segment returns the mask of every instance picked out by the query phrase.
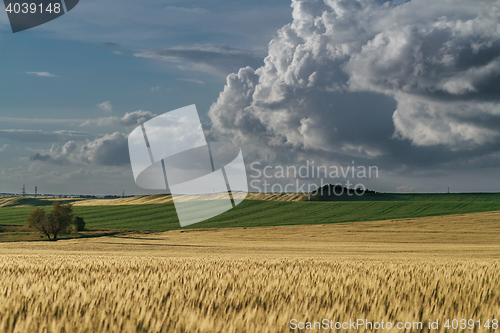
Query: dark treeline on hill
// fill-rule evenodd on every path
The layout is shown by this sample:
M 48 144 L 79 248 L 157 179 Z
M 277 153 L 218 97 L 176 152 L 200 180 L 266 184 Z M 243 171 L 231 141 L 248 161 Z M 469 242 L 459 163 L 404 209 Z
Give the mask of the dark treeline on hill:
M 464 202 L 481 201 L 500 201 L 500 193 L 382 193 L 367 189 L 364 192 L 362 188 L 353 189 L 337 184 L 336 185 L 328 184 L 310 194 L 310 201 L 459 201 Z
M 372 190 L 360 188 L 348 188 L 344 186 L 337 184 L 328 184 L 311 193 L 310 198 L 311 201 L 363 201 L 370 200 L 368 201 L 379 200 L 398 200 L 396 199 L 391 199 L 385 195 Z

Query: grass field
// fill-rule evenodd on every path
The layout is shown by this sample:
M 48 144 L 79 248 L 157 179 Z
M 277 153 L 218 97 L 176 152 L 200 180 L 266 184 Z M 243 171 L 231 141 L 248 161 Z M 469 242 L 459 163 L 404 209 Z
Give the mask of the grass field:
M 193 225 L 187 228 L 208 228 L 245 227 L 332 223 L 381 220 L 482 212 L 500 210 L 500 194 L 382 194 L 377 201 L 362 201 L 312 202 L 302 201 L 294 202 L 280 201 L 246 200 L 234 209 L 204 222 Z M 74 208 L 75 213 L 84 217 L 88 227 L 100 229 L 120 229 L 162 231 L 180 229 L 173 203 L 113 205 L 113 200 L 107 200 L 108 205 L 98 205 L 90 206 L 77 203 Z M 21 207 L 0 207 L 0 225 L 24 225 L 27 216 L 35 207 Z M 388 200 L 379 199 L 384 197 Z
M 7 332 L 305 332 L 290 328 L 290 320 L 318 322 L 324 319 L 340 322 L 359 319 L 375 322 L 407 323 L 422 322 L 422 328 L 411 328 L 407 332 L 445 332 L 446 319 L 474 319 L 475 329 L 459 331 L 497 332 L 491 328 L 492 319 L 498 320 L 500 311 L 500 212 L 483 213 L 367 222 L 317 225 L 193 230 L 180 230 L 140 235 L 119 235 L 96 238 L 40 242 L 0 243 L 0 331 Z M 477 320 L 489 321 L 490 329 L 477 329 Z M 428 319 L 439 320 L 439 329 L 429 330 Z M 373 332 L 362 327 L 351 332 Z M 324 332 L 329 330 L 311 329 L 306 332 Z

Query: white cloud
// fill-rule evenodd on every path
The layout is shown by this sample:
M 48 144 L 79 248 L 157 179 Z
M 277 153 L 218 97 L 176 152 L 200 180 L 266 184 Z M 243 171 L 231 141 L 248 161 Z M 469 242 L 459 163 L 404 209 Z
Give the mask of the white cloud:
M 500 130 L 497 123 L 500 115 L 500 103 L 476 101 L 472 102 L 462 101 L 436 101 L 409 95 L 403 94 L 395 96 L 399 104 L 393 115 L 393 119 L 396 130 L 394 136 L 395 138 L 408 139 L 418 146 L 429 146 L 441 144 L 446 146 L 453 150 L 472 149 L 490 143 L 498 142 L 500 138 Z
M 190 83 L 203 84 L 201 85 L 205 84 L 205 82 L 200 80 L 184 78 L 180 78 L 176 79 L 179 81 L 190 82 Z
M 415 192 L 415 188 L 411 186 L 404 185 L 396 187 L 396 192 L 399 193 L 413 193 Z
M 99 104 L 98 103 L 98 107 L 102 110 L 108 112 L 109 112 L 113 111 L 113 107 L 109 100 L 104 102 Z
M 128 141 L 126 135 L 117 132 L 112 134 L 108 134 L 90 141 L 82 142 L 69 141 L 61 146 L 53 145 L 51 149 L 45 153 L 37 153 L 31 156 L 30 161 L 38 161 L 61 165 L 71 164 L 84 165 L 107 165 L 114 166 L 125 165 L 129 163 L 128 148 Z
M 134 56 L 162 61 L 175 65 L 178 69 L 183 70 L 199 71 L 215 75 L 226 75 L 234 71 L 243 66 L 259 66 L 262 62 L 261 58 L 255 56 L 251 51 L 242 50 L 223 45 L 203 44 L 194 44 L 192 45 L 185 45 L 166 48 L 145 49 L 134 54 Z
M 1 146 L 0 147 L 0 153 L 5 151 L 9 146 L 9 144 L 5 144 Z
M 160 86 L 154 86 L 156 87 L 151 87 L 151 91 L 154 92 L 156 92 L 160 90 Z
M 248 66 L 227 77 L 227 83 L 217 102 L 210 108 L 209 115 L 212 121 L 214 135 L 227 136 L 241 144 L 255 143 L 272 147 L 276 153 L 286 147 L 293 150 L 367 157 L 404 155 L 398 139 L 409 140 L 414 147 L 443 145 L 456 152 L 500 142 L 500 116 L 498 87 L 500 83 L 500 1 L 480 0 L 472 2 L 465 0 L 446 1 L 414 0 L 399 5 L 373 0 L 293 0 L 293 22 L 281 28 L 269 45 L 269 50 L 263 66 L 255 70 Z
M 93 125 L 102 126 L 135 126 L 140 125 L 145 122 L 157 116 L 149 111 L 138 110 L 133 112 L 126 113 L 122 118 L 114 116 L 101 118 L 97 119 L 88 120 L 82 123 L 81 126 L 95 126 Z
M 210 11 L 204 8 L 196 7 L 190 8 L 186 7 L 168 6 L 163 9 L 170 12 L 177 12 L 181 14 L 206 14 L 210 13 Z
M 77 124 L 82 122 L 84 120 L 80 119 L 73 119 L 51 118 L 33 118 L 35 117 L 27 118 L 4 117 L 0 117 L 0 121 L 5 124 L 6 123 L 18 123 L 27 124 L 25 123 L 32 124 L 54 124 L 58 123 L 63 124 Z
M 105 42 L 100 45 L 105 49 L 110 51 L 115 54 L 120 55 L 124 54 L 123 53 L 122 47 L 120 44 L 111 42 Z
M 19 142 L 63 142 L 69 140 L 74 140 L 79 141 L 86 140 L 94 136 L 86 132 L 78 131 L 72 131 L 64 130 L 49 132 L 50 131 L 34 130 L 12 129 L 8 129 L 6 130 L 0 130 L 0 138 L 4 138 Z
M 48 72 L 42 71 L 44 72 L 26 72 L 28 73 L 26 74 L 33 75 L 41 77 L 59 77 L 56 75 L 52 74 Z

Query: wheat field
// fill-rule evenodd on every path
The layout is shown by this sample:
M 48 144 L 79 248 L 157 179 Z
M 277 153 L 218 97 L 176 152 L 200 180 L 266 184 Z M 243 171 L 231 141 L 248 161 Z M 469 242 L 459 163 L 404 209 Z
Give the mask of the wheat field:
M 496 264 L 492 265 L 469 262 L 444 263 L 382 262 L 343 260 L 332 262 L 309 260 L 222 260 L 155 258 L 133 257 L 129 258 L 53 256 L 42 259 L 35 256 L 9 256 L 2 259 L 1 265 L 2 285 L 0 293 L 1 330 L 12 332 L 106 332 L 290 332 L 290 319 L 319 321 L 325 318 L 337 321 L 361 318 L 374 321 L 425 322 L 429 319 L 446 318 L 494 318 L 500 311 L 500 267 Z
M 423 327 L 417 331 L 429 332 L 428 321 L 440 320 L 440 328 L 431 332 L 444 332 L 444 319 L 471 319 L 483 321 L 497 319 L 500 313 L 500 269 L 499 212 L 466 215 L 332 225 L 176 231 L 150 234 L 67 240 L 56 242 L 25 242 L 0 244 L 0 332 L 252 332 L 329 331 L 324 329 L 292 330 L 290 320 L 318 322 L 324 319 L 339 322 L 360 319 L 376 322 L 423 322 Z M 353 331 L 373 331 L 362 327 Z M 484 328 L 478 331 L 499 331 Z

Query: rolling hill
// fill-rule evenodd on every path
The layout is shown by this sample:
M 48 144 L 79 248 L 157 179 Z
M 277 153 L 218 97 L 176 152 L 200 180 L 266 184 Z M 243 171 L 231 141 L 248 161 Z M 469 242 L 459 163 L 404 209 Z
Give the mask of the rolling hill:
M 246 200 L 232 210 L 208 220 L 186 228 L 210 228 L 324 224 L 346 222 L 369 221 L 483 212 L 500 210 L 500 193 L 432 194 L 391 194 L 377 193 L 368 198 L 338 201 L 329 200 L 307 201 L 307 197 L 294 197 L 284 194 L 275 196 L 267 195 L 256 196 L 251 200 Z M 161 231 L 180 229 L 174 205 L 170 195 L 156 195 L 104 200 L 79 200 L 74 202 L 74 213 L 84 217 L 89 228 Z M 3 206 L 0 210 L 0 225 L 23 225 L 30 212 L 37 206 L 50 206 L 53 199 L 17 198 L 3 198 Z

